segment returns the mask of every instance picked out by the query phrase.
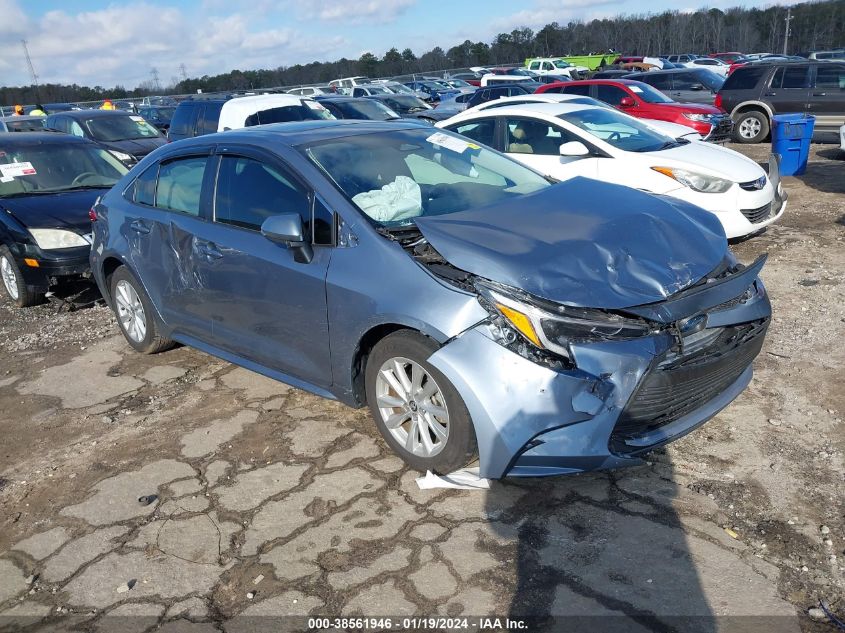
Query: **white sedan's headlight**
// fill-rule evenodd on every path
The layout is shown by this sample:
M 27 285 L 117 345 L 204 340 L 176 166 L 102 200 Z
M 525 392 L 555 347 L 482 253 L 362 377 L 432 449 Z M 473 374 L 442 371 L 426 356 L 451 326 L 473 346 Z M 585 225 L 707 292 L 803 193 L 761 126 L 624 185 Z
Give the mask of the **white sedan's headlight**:
M 671 167 L 658 167 L 650 168 L 655 171 L 671 178 L 696 191 L 706 193 L 723 193 L 729 190 L 734 183 L 732 181 L 687 170 Z
M 46 250 L 58 249 L 88 246 L 89 244 L 82 236 L 72 231 L 56 229 L 29 229 L 30 233 L 40 248 Z
M 130 162 L 134 161 L 134 157 L 128 154 L 114 150 L 109 150 L 116 158 L 122 161 L 126 162 Z

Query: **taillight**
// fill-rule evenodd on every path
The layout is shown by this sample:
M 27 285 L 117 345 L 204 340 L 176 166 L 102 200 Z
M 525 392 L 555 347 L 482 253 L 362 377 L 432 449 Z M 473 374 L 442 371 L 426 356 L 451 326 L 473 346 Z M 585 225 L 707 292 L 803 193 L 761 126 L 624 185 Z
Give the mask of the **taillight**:
M 722 107 L 722 96 L 719 92 L 717 94 L 714 101 L 714 106 L 720 109 L 724 109 Z
M 95 209 L 92 205 L 88 212 L 88 216 L 90 220 L 90 221 L 94 222 L 98 220 L 98 217 Z

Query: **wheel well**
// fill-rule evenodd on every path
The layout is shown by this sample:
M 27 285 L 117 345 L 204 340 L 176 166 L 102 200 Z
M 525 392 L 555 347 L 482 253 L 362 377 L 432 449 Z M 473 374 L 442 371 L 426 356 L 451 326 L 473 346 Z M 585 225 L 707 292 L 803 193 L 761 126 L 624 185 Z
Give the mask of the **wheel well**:
M 734 117 L 739 117 L 737 116 L 750 111 L 755 111 L 759 112 L 769 118 L 769 113 L 763 107 L 758 104 L 747 104 L 737 108 L 734 112 Z
M 103 273 L 103 278 L 105 281 L 105 288 L 103 289 L 106 296 L 104 297 L 109 305 L 111 302 L 111 297 L 109 296 L 111 285 L 111 277 L 118 268 L 123 265 L 123 262 L 116 258 L 111 257 L 104 260 L 102 267 Z
M 380 340 L 393 333 L 402 330 L 418 331 L 406 326 L 390 323 L 392 324 L 382 324 L 367 331 L 361 339 L 355 352 L 352 365 L 352 384 L 354 397 L 362 406 L 367 404 L 365 380 L 365 372 L 368 357 L 373 348 Z

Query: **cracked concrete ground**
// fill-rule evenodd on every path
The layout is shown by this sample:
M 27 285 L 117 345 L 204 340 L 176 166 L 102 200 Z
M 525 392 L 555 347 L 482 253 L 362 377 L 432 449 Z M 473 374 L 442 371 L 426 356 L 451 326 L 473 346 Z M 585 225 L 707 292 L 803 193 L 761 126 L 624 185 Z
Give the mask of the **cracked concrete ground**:
M 383 444 L 367 414 L 309 395 L 184 347 L 151 358 L 131 352 L 103 307 L 57 316 L 49 305 L 20 313 L 0 303 L 0 630 L 244 631 L 285 630 L 274 617 L 318 615 L 534 617 L 538 626 L 554 615 L 591 617 L 592 630 L 659 631 L 816 630 L 805 614 L 823 598 L 843 613 L 843 474 L 843 360 L 845 261 L 843 250 L 845 164 L 823 147 L 802 179 L 787 178 L 791 206 L 780 225 L 734 248 L 744 262 L 770 251 L 765 277 L 776 315 L 752 385 L 737 402 L 697 432 L 651 456 L 648 465 L 624 471 L 545 480 L 493 482 L 489 491 L 419 490 L 410 471 Z M 55 318 L 76 333 L 71 343 L 56 335 Z M 746 149 L 763 160 L 765 147 Z

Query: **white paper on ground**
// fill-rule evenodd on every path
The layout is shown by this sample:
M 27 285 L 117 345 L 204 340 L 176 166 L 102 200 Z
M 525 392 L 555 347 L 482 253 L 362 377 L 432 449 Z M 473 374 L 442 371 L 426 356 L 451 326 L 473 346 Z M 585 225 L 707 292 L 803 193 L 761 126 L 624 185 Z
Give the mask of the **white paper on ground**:
M 490 485 L 488 479 L 479 477 L 479 467 L 471 467 L 457 470 L 447 475 L 439 476 L 428 470 L 424 476 L 416 478 L 416 482 L 421 490 L 443 488 L 456 489 L 479 490 L 489 489 Z

